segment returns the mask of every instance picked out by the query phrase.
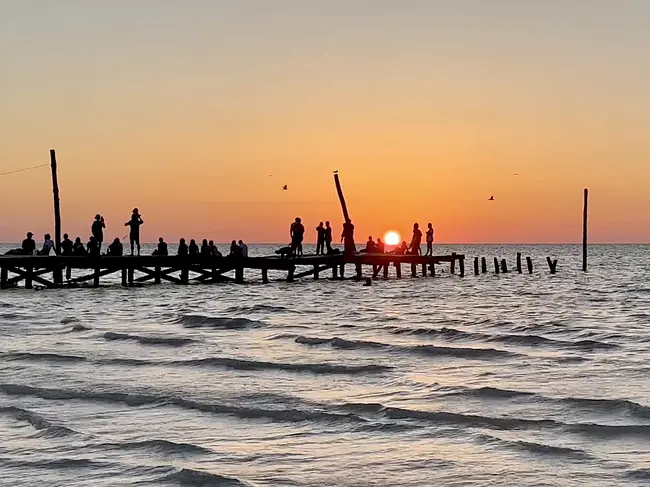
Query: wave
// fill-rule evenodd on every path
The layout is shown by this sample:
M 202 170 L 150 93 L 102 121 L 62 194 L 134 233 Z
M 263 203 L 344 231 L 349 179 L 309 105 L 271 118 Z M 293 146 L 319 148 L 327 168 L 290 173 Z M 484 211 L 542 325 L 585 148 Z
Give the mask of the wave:
M 390 333 L 398 335 L 427 336 L 441 337 L 448 340 L 471 340 L 529 346 L 551 346 L 556 348 L 586 350 L 611 349 L 620 348 L 617 344 L 593 340 L 585 340 L 573 341 L 554 339 L 532 334 L 531 335 L 515 334 L 502 334 L 494 335 L 477 332 L 468 332 L 451 328 L 444 327 L 440 329 L 428 328 L 420 328 L 398 327 L 389 327 Z
M 24 421 L 28 423 L 37 430 L 42 431 L 44 436 L 52 437 L 71 436 L 78 433 L 70 428 L 53 424 L 42 416 L 32 411 L 16 407 L 0 407 L 0 414 L 4 414 L 12 416 L 15 419 L 19 421 Z
M 75 317 L 65 317 L 61 319 L 60 323 L 62 324 L 66 324 L 75 323 L 79 322 L 79 319 Z
M 401 345 L 395 345 L 379 342 L 359 340 L 348 340 L 337 337 L 327 338 L 297 336 L 294 342 L 311 346 L 328 344 L 335 348 L 346 349 L 384 349 L 390 351 L 422 354 L 432 356 L 448 356 L 460 358 L 479 359 L 489 359 L 520 356 L 522 355 L 508 351 L 489 348 L 465 348 L 447 347 L 431 345 L 413 345 L 409 346 Z
M 368 414 L 380 415 L 390 419 L 401 420 L 413 420 L 452 425 L 460 425 L 477 428 L 487 428 L 495 430 L 530 430 L 559 429 L 567 432 L 591 436 L 608 437 L 641 436 L 645 438 L 650 436 L 650 425 L 606 425 L 595 423 L 566 423 L 549 419 L 534 419 L 495 417 L 467 414 L 453 413 L 442 411 L 425 411 L 394 407 L 388 407 L 378 403 L 345 403 L 340 407 L 359 415 Z
M 190 360 L 186 360 L 166 362 L 170 364 L 186 366 L 215 366 L 224 367 L 237 370 L 278 370 L 298 372 L 308 372 L 316 374 L 358 374 L 378 372 L 382 372 L 393 369 L 392 367 L 375 364 L 361 365 L 339 365 L 323 363 L 284 363 L 248 360 L 213 357 L 209 358 Z
M 477 437 L 484 442 L 498 445 L 510 449 L 528 452 L 541 455 L 547 455 L 580 459 L 587 459 L 593 457 L 583 450 L 557 446 L 540 443 L 521 440 L 508 440 L 485 434 L 481 434 Z
M 0 353 L 0 356 L 9 361 L 16 360 L 44 361 L 55 362 L 78 362 L 85 361 L 87 358 L 80 356 L 68 355 L 64 355 L 53 353 L 20 352 L 14 353 Z
M 531 392 L 496 388 L 494 387 L 483 387 L 475 389 L 465 388 L 458 390 L 444 393 L 443 396 L 457 396 L 487 398 L 501 398 L 505 399 L 520 398 L 534 398 L 535 400 L 562 404 L 585 409 L 590 409 L 605 413 L 609 413 L 616 412 L 643 419 L 650 419 L 650 407 L 625 399 L 586 398 L 568 397 L 553 398 Z
M 190 338 L 178 337 L 143 336 L 122 333 L 112 332 L 107 332 L 102 336 L 108 340 L 133 340 L 145 345 L 163 345 L 177 347 L 183 346 L 195 342 L 195 340 Z
M 294 423 L 307 421 L 326 422 L 349 422 L 362 423 L 366 421 L 355 414 L 297 409 L 268 409 L 208 403 L 172 396 L 160 396 L 145 394 L 133 394 L 118 392 L 97 392 L 82 390 L 43 388 L 12 384 L 0 384 L 0 390 L 8 395 L 25 396 L 33 396 L 51 400 L 69 400 L 74 399 L 118 403 L 122 403 L 132 406 L 139 406 L 156 404 L 176 406 L 185 409 L 223 415 L 231 415 L 243 419 L 268 419 L 277 421 Z
M 263 312 L 280 313 L 284 313 L 288 312 L 295 313 L 296 311 L 286 307 L 282 306 L 271 305 L 263 304 L 257 304 L 250 306 L 234 306 L 230 307 L 225 310 L 226 313 L 247 312 Z
M 247 484 L 235 478 L 187 468 L 182 469 L 156 480 L 161 483 L 177 483 L 184 487 L 246 487 Z
M 168 454 L 208 454 L 215 453 L 211 450 L 197 445 L 185 443 L 179 443 L 167 440 L 159 439 L 151 439 L 139 441 L 115 443 L 104 443 L 93 445 L 99 448 L 122 450 L 138 450 L 143 449 Z
M 91 327 L 86 326 L 82 324 L 76 324 L 69 330 L 73 332 L 82 331 L 88 331 L 92 329 Z
M 185 328 L 202 328 L 202 327 L 218 329 L 243 330 L 243 329 L 266 326 L 263 322 L 239 317 L 212 317 L 201 315 L 181 315 L 177 321 L 181 323 Z

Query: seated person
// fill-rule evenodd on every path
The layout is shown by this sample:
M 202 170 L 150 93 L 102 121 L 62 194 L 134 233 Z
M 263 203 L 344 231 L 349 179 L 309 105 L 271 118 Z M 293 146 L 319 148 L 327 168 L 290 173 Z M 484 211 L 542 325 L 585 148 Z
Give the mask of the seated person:
M 123 254 L 123 246 L 119 238 L 115 238 L 113 242 L 108 246 L 107 253 L 108 256 L 122 256 Z
M 168 245 L 164 240 L 161 236 L 160 238 L 157 247 L 158 248 L 154 250 L 152 255 L 165 256 L 169 255 L 168 254 Z

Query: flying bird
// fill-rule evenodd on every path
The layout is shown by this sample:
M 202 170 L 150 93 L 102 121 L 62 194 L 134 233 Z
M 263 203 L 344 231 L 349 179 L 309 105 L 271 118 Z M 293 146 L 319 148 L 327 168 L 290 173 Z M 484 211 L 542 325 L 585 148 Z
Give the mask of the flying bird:
M 514 173 L 514 176 L 518 176 L 521 174 L 517 173 Z
M 284 191 L 288 190 L 288 185 L 284 185 L 282 189 Z
M 490 201 L 495 201 L 495 200 L 494 196 L 492 196 L 487 200 Z

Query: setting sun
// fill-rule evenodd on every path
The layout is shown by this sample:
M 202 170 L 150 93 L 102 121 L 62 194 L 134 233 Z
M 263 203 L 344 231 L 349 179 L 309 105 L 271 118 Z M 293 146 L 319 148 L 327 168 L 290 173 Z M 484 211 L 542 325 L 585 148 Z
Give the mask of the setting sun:
M 401 239 L 400 235 L 396 232 L 394 231 L 390 231 L 385 234 L 384 239 L 385 244 L 390 245 L 397 245 L 400 243 Z

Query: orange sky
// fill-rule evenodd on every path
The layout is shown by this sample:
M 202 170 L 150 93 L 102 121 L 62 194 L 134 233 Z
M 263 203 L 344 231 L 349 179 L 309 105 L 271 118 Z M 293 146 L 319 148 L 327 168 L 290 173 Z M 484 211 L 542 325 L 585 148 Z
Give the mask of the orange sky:
M 595 0 L 586 11 L 572 4 L 498 1 L 499 8 L 486 9 L 481 2 L 468 0 L 446 5 L 420 1 L 392 2 L 302 2 L 282 0 L 273 8 L 262 2 L 194 2 L 191 7 L 164 1 L 153 11 L 121 1 L 102 5 L 72 0 L 54 5 L 36 0 L 0 5 L 0 173 L 48 162 L 50 147 L 58 150 L 64 231 L 87 238 L 91 219 L 98 211 L 106 216 L 109 236 L 123 237 L 130 210 L 138 205 L 146 222 L 142 230 L 145 240 L 206 237 L 217 241 L 286 242 L 290 221 L 300 215 L 310 228 L 329 218 L 339 232 L 342 220 L 331 172 L 338 168 L 359 241 L 392 228 L 409 235 L 412 222 L 434 222 L 438 242 L 578 242 L 581 237 L 582 188 L 591 188 L 590 235 L 592 242 L 650 242 L 650 137 L 650 35 L 641 19 L 650 16 L 650 5 L 629 0 L 625 9 Z M 41 169 L 0 178 L 0 241 L 18 241 L 28 229 L 39 235 L 53 230 L 49 171 Z

